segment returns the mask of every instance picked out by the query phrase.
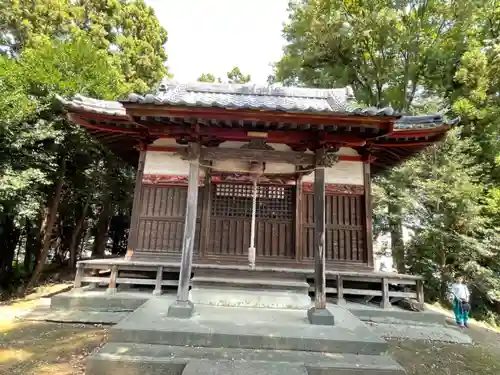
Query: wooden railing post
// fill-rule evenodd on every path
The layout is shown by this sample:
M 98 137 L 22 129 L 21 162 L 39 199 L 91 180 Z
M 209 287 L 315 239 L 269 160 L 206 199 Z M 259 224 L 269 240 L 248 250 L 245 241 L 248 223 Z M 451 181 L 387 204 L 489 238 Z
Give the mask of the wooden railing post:
M 153 292 L 153 295 L 161 295 L 162 293 L 162 286 L 163 270 L 163 266 L 159 266 L 157 269 L 156 279 L 155 288 Z
M 337 276 L 337 304 L 340 305 L 346 304 L 346 300 L 344 299 L 343 286 L 343 280 L 341 275 L 339 273 Z
M 423 307 L 424 305 L 424 287 L 423 280 L 417 280 L 416 282 L 416 286 L 417 300 Z
M 390 308 L 391 306 L 389 296 L 389 282 L 388 278 L 384 277 L 382 280 L 382 300 L 380 306 L 385 309 L 386 308 Z
M 74 289 L 78 289 L 82 287 L 82 279 L 84 275 L 84 264 L 80 263 L 78 263 L 77 266 L 75 278 L 74 283 Z
M 118 274 L 118 267 L 117 265 L 113 265 L 111 271 L 109 283 L 108 288 L 106 292 L 109 293 L 115 293 L 117 289 L 116 284 L 116 282 Z

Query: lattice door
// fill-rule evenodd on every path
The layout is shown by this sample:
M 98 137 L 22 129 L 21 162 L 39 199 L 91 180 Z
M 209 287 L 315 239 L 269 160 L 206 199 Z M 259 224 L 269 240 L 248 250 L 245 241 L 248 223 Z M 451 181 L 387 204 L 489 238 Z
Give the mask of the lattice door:
M 209 253 L 232 256 L 242 256 L 247 254 L 249 243 L 252 208 L 252 184 L 237 184 L 223 183 L 214 185 L 213 189 L 211 209 L 211 236 L 208 248 Z M 290 258 L 294 256 L 293 241 L 293 223 L 295 208 L 293 187 L 277 186 L 258 186 L 256 218 L 256 242 L 257 256 L 270 257 L 283 257 Z

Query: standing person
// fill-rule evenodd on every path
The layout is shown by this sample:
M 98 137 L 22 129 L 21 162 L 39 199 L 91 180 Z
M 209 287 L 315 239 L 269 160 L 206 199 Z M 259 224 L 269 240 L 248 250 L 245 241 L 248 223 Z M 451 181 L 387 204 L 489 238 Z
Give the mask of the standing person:
M 453 301 L 453 311 L 455 316 L 456 324 L 463 328 L 468 326 L 468 319 L 470 310 L 470 306 L 469 302 L 470 298 L 470 292 L 468 288 L 464 283 L 463 277 L 460 276 L 456 278 L 456 282 L 452 286 L 451 290 Z

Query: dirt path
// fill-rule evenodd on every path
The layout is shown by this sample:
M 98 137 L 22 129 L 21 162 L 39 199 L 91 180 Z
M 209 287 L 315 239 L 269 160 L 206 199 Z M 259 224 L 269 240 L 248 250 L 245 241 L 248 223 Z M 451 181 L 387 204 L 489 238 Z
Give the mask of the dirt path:
M 14 325 L 8 330 L 0 333 L 0 374 L 5 375 L 77 375 L 84 374 L 85 366 L 85 357 L 104 342 L 106 337 L 106 330 L 102 328 L 61 324 L 20 322 Z
M 397 341 L 393 340 L 389 341 L 390 347 L 390 353 L 394 359 L 404 366 L 407 371 L 408 375 L 496 375 L 500 374 L 500 334 L 492 330 L 474 325 L 473 325 L 465 332 L 474 340 L 474 345 L 464 345 L 424 342 L 406 341 Z

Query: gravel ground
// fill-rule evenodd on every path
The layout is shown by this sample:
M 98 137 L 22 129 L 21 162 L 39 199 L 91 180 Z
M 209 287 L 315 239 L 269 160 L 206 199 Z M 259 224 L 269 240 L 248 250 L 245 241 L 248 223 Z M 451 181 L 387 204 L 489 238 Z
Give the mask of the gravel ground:
M 367 323 L 368 326 L 378 335 L 384 338 L 391 339 L 404 339 L 415 340 L 434 341 L 461 344 L 472 344 L 473 342 L 471 338 L 466 334 L 466 330 L 461 330 L 444 326 L 430 325 L 387 324 L 377 323 Z

